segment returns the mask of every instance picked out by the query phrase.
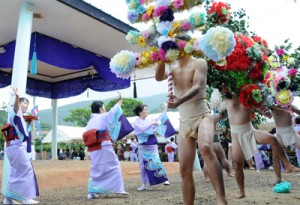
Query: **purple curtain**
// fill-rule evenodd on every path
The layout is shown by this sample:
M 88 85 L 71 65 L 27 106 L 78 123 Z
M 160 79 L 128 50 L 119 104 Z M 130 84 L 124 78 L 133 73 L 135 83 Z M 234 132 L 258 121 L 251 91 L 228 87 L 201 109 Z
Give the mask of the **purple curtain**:
M 130 79 L 125 79 L 117 78 L 116 75 L 111 72 L 109 66 L 110 59 L 104 57 L 100 57 L 93 53 L 77 47 L 72 46 L 72 45 L 53 38 L 40 33 L 34 32 L 31 37 L 30 55 L 29 60 L 32 58 L 33 53 L 35 34 L 36 36 L 36 47 L 37 59 L 45 63 L 65 69 L 74 70 L 81 70 L 93 66 L 97 72 L 93 77 L 90 76 L 75 78 L 54 83 L 28 78 L 26 93 L 31 95 L 55 99 L 70 97 L 81 94 L 88 88 L 98 91 L 109 91 L 123 89 L 130 86 Z M 0 53 L 0 68 L 6 69 L 13 67 L 13 62 L 15 46 L 15 40 L 2 46 L 7 51 L 4 53 Z M 0 71 L 0 88 L 5 87 L 11 84 L 11 75 Z

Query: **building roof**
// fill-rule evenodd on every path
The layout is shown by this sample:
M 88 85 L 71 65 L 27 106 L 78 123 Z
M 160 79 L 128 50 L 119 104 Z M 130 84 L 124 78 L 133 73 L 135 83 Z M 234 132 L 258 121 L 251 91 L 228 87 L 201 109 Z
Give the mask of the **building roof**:
M 35 0 L 26 0 L 34 5 L 34 18 L 33 22 L 32 33 L 36 32 L 53 38 L 71 45 L 75 48 L 79 48 L 95 54 L 100 57 L 106 58 L 109 60 L 118 52 L 122 50 L 129 50 L 135 52 L 140 52 L 138 47 L 128 44 L 125 38 L 128 31 L 136 29 L 125 23 L 81 0 L 49 0 L 45 1 Z M 1 0 L 0 5 L 0 48 L 15 40 L 17 32 L 19 13 L 21 1 L 17 0 Z M 92 66 L 85 68 L 80 72 L 68 69 L 57 67 L 39 60 L 39 55 L 37 52 L 38 66 L 37 75 L 28 75 L 28 79 L 34 79 L 54 83 L 52 79 L 57 79 L 61 82 L 67 79 L 90 77 L 93 75 L 96 76 L 97 72 Z M 7 79 L 12 72 L 11 68 L 3 68 L 0 63 L 0 73 L 7 74 Z M 0 79 L 0 88 L 6 86 L 2 84 Z M 109 71 L 106 64 L 106 73 Z M 123 88 L 114 88 L 118 90 Z M 30 67 L 29 61 L 28 72 Z M 130 86 L 130 83 L 126 87 Z

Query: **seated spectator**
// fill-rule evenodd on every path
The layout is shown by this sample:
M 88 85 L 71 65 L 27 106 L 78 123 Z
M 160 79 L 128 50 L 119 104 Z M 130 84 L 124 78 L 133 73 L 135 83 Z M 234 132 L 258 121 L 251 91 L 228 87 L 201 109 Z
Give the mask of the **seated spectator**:
M 74 160 L 78 157 L 78 153 L 75 147 L 74 146 L 71 154 L 72 160 Z
M 59 160 L 66 160 L 67 159 L 67 155 L 66 154 L 65 149 L 62 149 L 62 153 L 61 151 L 59 155 Z
M 85 152 L 84 152 L 83 148 L 80 148 L 80 150 L 78 154 L 78 155 L 80 158 L 80 160 L 84 160 L 85 156 Z

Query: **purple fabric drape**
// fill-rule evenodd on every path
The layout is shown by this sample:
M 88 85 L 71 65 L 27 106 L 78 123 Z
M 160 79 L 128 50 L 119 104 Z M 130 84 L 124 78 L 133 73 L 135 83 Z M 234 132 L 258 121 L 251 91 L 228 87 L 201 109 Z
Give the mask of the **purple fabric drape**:
M 31 37 L 29 60 L 32 58 L 34 45 L 34 39 L 36 34 L 36 46 L 37 60 L 63 69 L 74 70 L 78 70 L 86 69 L 93 66 L 97 72 L 93 77 L 81 77 L 62 81 L 55 83 L 46 82 L 28 78 L 27 88 L 26 92 L 31 95 L 55 99 L 64 98 L 81 94 L 88 88 L 90 88 L 96 91 L 108 91 L 122 89 L 126 88 L 130 86 L 130 79 L 125 79 L 117 78 L 116 75 L 111 72 L 109 66 L 110 59 L 104 57 L 100 57 L 91 52 L 74 46 L 43 34 L 35 32 Z M 0 54 L 0 68 L 7 69 L 13 67 L 13 63 L 15 46 L 15 41 L 14 41 L 1 46 L 5 48 L 6 52 Z M 0 72 L 0 88 L 5 87 L 11 84 L 11 74 Z

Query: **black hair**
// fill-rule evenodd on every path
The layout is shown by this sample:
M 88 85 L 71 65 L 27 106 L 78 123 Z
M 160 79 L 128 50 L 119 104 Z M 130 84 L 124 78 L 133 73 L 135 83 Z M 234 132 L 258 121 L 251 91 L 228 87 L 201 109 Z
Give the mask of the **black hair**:
M 172 138 L 171 136 L 170 141 L 173 142 L 174 140 L 173 136 Z
M 269 133 L 274 134 L 276 133 L 276 128 L 274 126 L 274 129 L 273 127 Z
M 300 124 L 300 116 L 297 116 L 295 119 L 295 124 Z
M 99 113 L 99 109 L 102 108 L 103 104 L 103 102 L 101 101 L 94 101 L 91 106 L 91 109 L 92 113 Z
M 140 116 L 138 115 L 143 111 L 146 106 L 147 108 L 147 105 L 143 104 L 138 106 L 134 109 L 133 113 L 134 112 L 136 116 Z
M 19 103 L 26 102 L 29 104 L 29 100 L 28 99 L 24 97 L 20 97 L 19 99 Z

